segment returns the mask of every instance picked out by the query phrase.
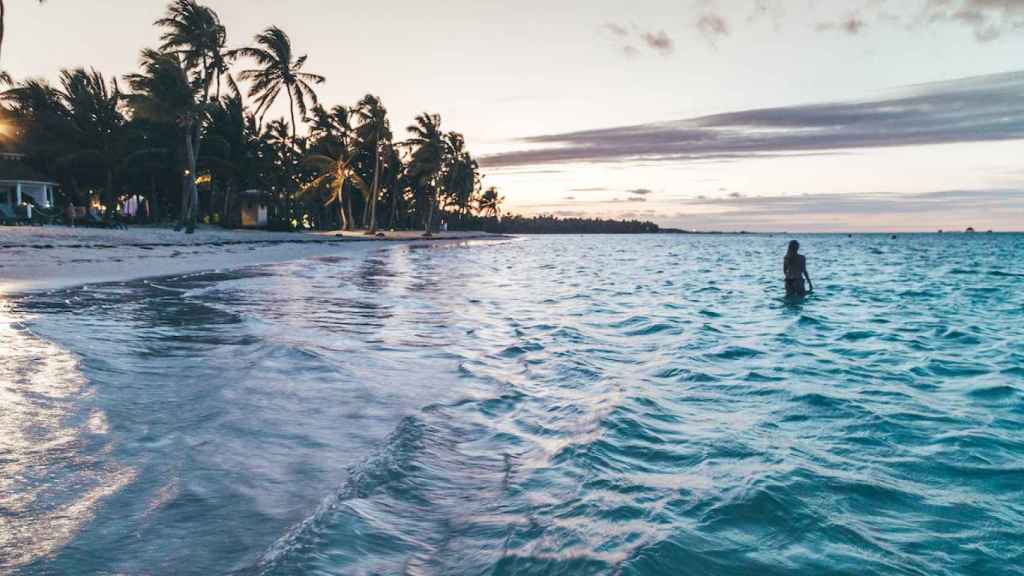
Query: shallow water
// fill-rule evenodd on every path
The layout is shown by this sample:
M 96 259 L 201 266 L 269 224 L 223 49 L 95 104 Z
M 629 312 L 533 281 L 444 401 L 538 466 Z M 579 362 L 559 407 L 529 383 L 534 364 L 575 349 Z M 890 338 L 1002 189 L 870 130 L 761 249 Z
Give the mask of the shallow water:
M 387 247 L 369 256 L 303 261 L 239 271 L 90 287 L 10 299 L 0 310 L 0 574 L 630 574 L 1024 574 L 1024 235 L 924 236 L 808 236 L 801 239 L 818 292 L 801 304 L 782 302 L 781 259 L 787 238 L 758 236 L 547 237 L 497 243 Z

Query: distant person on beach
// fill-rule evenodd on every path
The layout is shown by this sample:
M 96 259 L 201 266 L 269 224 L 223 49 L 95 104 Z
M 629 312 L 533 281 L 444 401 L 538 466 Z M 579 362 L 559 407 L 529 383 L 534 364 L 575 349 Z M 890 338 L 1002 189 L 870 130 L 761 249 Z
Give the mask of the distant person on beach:
M 65 210 L 65 216 L 66 222 L 68 226 L 75 227 L 75 222 L 77 214 L 75 205 L 73 201 L 69 201 L 67 206 Z
M 786 293 L 787 297 L 801 297 L 806 295 L 809 291 L 813 293 L 813 284 L 806 268 L 806 260 L 804 256 L 799 254 L 799 244 L 796 240 L 792 240 L 789 244 L 787 253 L 784 260 L 784 268 Z M 804 283 L 805 277 L 810 289 L 808 290 Z

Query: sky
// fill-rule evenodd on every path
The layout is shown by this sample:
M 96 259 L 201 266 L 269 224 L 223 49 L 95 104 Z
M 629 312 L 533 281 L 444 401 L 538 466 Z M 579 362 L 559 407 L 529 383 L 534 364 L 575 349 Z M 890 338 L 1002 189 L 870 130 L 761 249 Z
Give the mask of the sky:
M 227 26 L 231 46 L 245 45 L 260 29 L 276 24 L 291 34 L 296 52 L 310 55 L 306 69 L 329 79 L 318 91 L 324 105 L 351 104 L 368 92 L 383 98 L 397 135 L 421 111 L 441 113 L 444 128 L 462 132 L 482 163 L 485 186 L 497 186 L 506 199 L 505 212 L 645 219 L 685 229 L 772 231 L 901 231 L 947 229 L 1024 230 L 1024 0 L 606 0 L 463 0 L 354 3 L 331 0 L 208 0 Z M 51 0 L 40 7 L 34 0 L 9 0 L 3 67 L 15 77 L 56 77 L 60 68 L 91 66 L 118 77 L 135 69 L 141 47 L 156 46 L 159 32 L 150 24 L 164 12 L 165 0 Z

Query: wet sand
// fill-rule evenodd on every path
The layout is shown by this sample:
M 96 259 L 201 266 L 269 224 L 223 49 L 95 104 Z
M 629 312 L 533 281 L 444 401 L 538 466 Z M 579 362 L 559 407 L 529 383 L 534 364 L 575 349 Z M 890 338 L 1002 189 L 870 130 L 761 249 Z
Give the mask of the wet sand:
M 498 239 L 503 237 L 482 232 L 447 232 L 426 240 L 418 231 L 383 232 L 384 238 L 367 236 L 360 231 L 343 232 L 305 232 L 289 233 L 224 229 L 204 226 L 191 235 L 160 227 L 134 227 L 127 230 L 109 230 L 53 226 L 23 227 L 0 227 L 0 293 L 53 289 L 85 284 L 127 280 L 212 270 L 221 270 L 290 260 L 346 254 L 374 249 L 387 242 L 463 241 L 477 239 Z

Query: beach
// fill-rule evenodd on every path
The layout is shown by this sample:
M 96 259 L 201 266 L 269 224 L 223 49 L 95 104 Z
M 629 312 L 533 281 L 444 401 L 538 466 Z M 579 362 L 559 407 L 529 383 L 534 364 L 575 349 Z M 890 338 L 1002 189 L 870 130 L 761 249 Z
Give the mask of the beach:
M 251 230 L 230 230 L 202 225 L 194 234 L 185 234 L 166 227 L 134 227 L 124 230 L 50 226 L 0 227 L 0 294 L 33 290 L 64 288 L 73 286 L 234 268 L 300 259 L 361 253 L 387 242 L 403 242 L 412 243 L 500 238 L 483 232 L 446 232 L 424 239 L 420 231 L 382 231 L 383 238 L 367 236 L 361 231 L 337 232 L 274 232 Z

